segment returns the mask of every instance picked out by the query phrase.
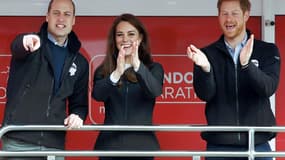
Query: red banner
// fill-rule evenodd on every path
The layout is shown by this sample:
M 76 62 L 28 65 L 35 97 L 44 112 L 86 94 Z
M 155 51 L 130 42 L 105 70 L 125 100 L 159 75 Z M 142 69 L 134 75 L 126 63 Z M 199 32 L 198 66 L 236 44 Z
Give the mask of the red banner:
M 179 125 L 184 124 L 194 125 L 205 124 L 204 107 L 204 102 L 198 99 L 193 88 L 193 64 L 186 56 L 186 48 L 191 43 L 199 47 L 202 47 L 218 39 L 221 33 L 218 24 L 217 17 L 180 17 L 172 16 L 168 17 L 162 16 L 151 16 L 149 17 L 140 17 L 149 32 L 154 60 L 162 64 L 165 69 L 163 94 L 157 100 L 153 120 L 154 124 L 175 124 Z M 87 17 L 77 17 L 76 24 L 74 29 L 82 41 L 82 53 L 88 58 L 90 65 L 89 89 L 92 90 L 93 73 L 96 68 L 102 61 L 106 47 L 106 38 L 110 27 L 114 17 L 95 16 L 93 17 L 85 16 Z M 0 17 L 0 51 L 1 55 L 0 72 L 0 116 L 2 119 L 6 98 L 6 84 L 9 70 L 10 52 L 10 43 L 17 34 L 24 32 L 37 32 L 41 24 L 45 19 L 44 17 Z M 199 132 L 157 132 L 157 134 L 162 150 L 199 150 L 204 149 L 205 145 L 204 141 L 199 137 Z M 92 150 L 98 133 L 97 131 L 73 131 L 68 133 L 67 142 L 67 150 Z M 104 105 L 93 100 L 89 93 L 89 104 L 90 113 L 86 124 L 102 123 L 104 116 Z M 260 38 L 261 28 L 258 24 L 261 24 L 261 17 L 252 17 L 249 22 L 249 27 L 255 34 L 255 38 Z M 175 160 L 180 158 L 163 158 L 163 160 Z M 81 158 L 67 158 L 70 159 L 83 159 Z

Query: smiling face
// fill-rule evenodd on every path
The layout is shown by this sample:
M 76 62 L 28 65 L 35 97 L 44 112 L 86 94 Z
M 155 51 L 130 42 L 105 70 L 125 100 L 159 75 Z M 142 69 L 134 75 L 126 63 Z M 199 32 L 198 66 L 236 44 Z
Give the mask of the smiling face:
M 59 44 L 63 44 L 67 37 L 70 32 L 71 32 L 72 28 L 72 27 L 75 23 L 74 7 L 71 0 L 54 0 L 51 5 L 50 9 L 47 14 L 46 16 L 46 20 L 48 23 L 48 32 L 56 39 Z
M 123 46 L 126 51 L 126 55 L 130 55 L 132 50 L 132 44 L 137 41 L 139 41 L 139 45 L 141 41 L 141 35 L 140 35 L 138 30 L 132 25 L 128 22 L 124 21 L 122 21 L 117 25 L 116 29 L 116 33 L 115 37 L 116 41 L 116 46 L 119 51 L 122 46 Z
M 225 39 L 230 41 L 235 40 L 242 40 L 246 32 L 246 23 L 249 17 L 249 11 L 247 11 L 243 12 L 240 6 L 240 5 L 239 1 L 224 1 L 223 3 L 222 1 L 221 7 L 219 11 L 219 21 L 220 25 L 225 37 Z

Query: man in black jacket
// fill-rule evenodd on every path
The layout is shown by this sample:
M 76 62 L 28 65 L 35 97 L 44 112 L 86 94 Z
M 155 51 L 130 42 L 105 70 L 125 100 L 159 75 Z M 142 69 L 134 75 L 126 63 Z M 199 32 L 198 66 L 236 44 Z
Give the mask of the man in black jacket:
M 46 20 L 43 24 L 38 34 L 19 34 L 11 44 L 12 57 L 7 90 L 7 102 L 5 110 L 4 125 L 66 125 L 69 129 L 81 127 L 88 113 L 88 79 L 89 69 L 87 60 L 79 52 L 81 44 L 75 33 L 72 31 L 72 27 L 75 23 L 75 6 L 72 0 L 51 0 L 49 4 Z M 65 136 L 65 132 L 61 131 L 13 131 L 6 134 L 3 138 L 3 150 L 15 151 L 38 150 L 59 150 L 64 149 Z M 56 157 L 56 159 L 65 159 L 62 157 Z
M 201 50 L 197 49 L 194 45 L 190 45 L 187 49 L 188 56 L 194 63 L 194 88 L 198 97 L 206 102 L 206 117 L 208 125 L 220 126 L 272 126 L 276 125 L 275 117 L 271 109 L 269 97 L 274 94 L 278 86 L 280 70 L 280 58 L 278 49 L 274 44 L 254 39 L 253 33 L 246 29 L 246 23 L 249 18 L 250 8 L 250 4 L 249 0 L 218 0 L 219 21 L 223 34 L 219 40 L 206 47 Z M 207 141 L 207 151 L 244 151 L 248 150 L 248 132 L 202 132 L 202 138 Z M 268 141 L 275 137 L 275 134 L 271 132 L 257 132 L 255 135 L 255 151 L 271 151 Z M 234 159 L 229 157 L 220 158 L 210 157 L 205 159 L 217 160 Z M 255 159 L 273 159 L 267 157 Z M 242 159 L 248 159 L 247 157 Z

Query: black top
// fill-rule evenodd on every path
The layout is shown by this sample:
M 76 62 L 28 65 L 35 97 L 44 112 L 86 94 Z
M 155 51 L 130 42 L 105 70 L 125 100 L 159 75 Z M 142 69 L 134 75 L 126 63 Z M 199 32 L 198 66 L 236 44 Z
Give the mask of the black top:
M 66 111 L 67 99 L 68 101 L 68 108 L 69 114 L 73 113 L 79 115 L 81 119 L 85 120 L 88 112 L 88 79 L 89 69 L 87 60 L 79 52 L 81 44 L 74 32 L 71 32 L 68 37 L 69 40 L 67 46 L 69 51 L 66 56 L 60 81 L 60 85 L 56 94 L 53 94 L 55 79 L 54 70 L 51 58 L 51 49 L 47 42 L 49 41 L 47 37 L 47 23 L 45 22 L 42 26 L 41 30 L 38 34 L 41 40 L 41 45 L 39 49 L 32 53 L 25 51 L 23 44 L 23 37 L 25 34 L 18 35 L 11 45 L 12 56 L 7 91 L 7 100 L 4 118 L 4 125 L 63 125 L 64 120 L 67 116 Z M 6 135 L 9 137 L 44 146 L 63 149 L 64 148 L 65 132 L 56 132 L 52 131 L 46 132 L 10 132 Z
M 161 95 L 162 91 L 164 71 L 161 65 L 157 63 L 153 63 L 148 69 L 142 62 L 136 74 L 138 81 L 139 82 L 135 83 L 128 81 L 122 77 L 122 86 L 117 86 L 112 83 L 109 76 L 104 78 L 101 73 L 102 68 L 100 67 L 95 71 L 94 80 L 94 86 L 92 96 L 98 101 L 103 101 L 105 105 L 105 119 L 104 124 L 113 125 L 152 125 L 152 117 L 155 104 L 155 98 Z M 116 131 L 101 131 L 96 143 L 95 149 L 104 150 L 158 150 L 159 146 L 158 142 L 153 132 L 128 132 L 124 131 L 120 132 Z
M 206 55 L 211 65 L 211 69 L 210 73 L 203 72 L 201 68 L 195 65 L 194 68 L 194 88 L 198 97 L 206 102 L 206 108 L 205 112 L 208 125 L 239 126 L 272 126 L 276 124 L 274 115 L 271 109 L 269 97 L 274 94 L 278 86 L 280 70 L 280 57 L 278 49 L 274 44 L 265 42 L 258 40 L 254 40 L 253 52 L 248 67 L 242 68 L 239 62 L 235 65 L 225 45 L 223 35 L 218 41 L 202 49 L 202 50 Z M 215 144 L 248 145 L 248 133 L 218 132 L 204 132 L 201 137 L 207 141 L 207 142 Z M 267 142 L 276 135 L 273 133 L 257 133 L 255 136 L 255 143 L 258 144 Z M 250 37 L 250 33 L 248 30 L 248 37 Z

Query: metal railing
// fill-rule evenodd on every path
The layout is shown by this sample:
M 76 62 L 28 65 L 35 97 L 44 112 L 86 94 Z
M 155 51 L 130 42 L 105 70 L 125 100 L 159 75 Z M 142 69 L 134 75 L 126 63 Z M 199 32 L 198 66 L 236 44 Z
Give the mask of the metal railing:
M 241 132 L 248 132 L 249 139 L 248 144 L 248 150 L 246 151 L 206 151 L 162 151 L 112 151 L 62 151 L 28 151 L 20 152 L 4 151 L 0 151 L 0 157 L 9 157 L 30 156 L 34 157 L 43 156 L 50 157 L 48 156 L 83 157 L 103 156 L 110 157 L 110 156 L 139 157 L 193 157 L 193 159 L 200 159 L 200 157 L 248 157 L 249 160 L 252 160 L 256 157 L 285 157 L 285 152 L 283 151 L 259 152 L 255 152 L 254 139 L 255 132 L 285 132 L 285 126 L 263 127 L 253 127 L 221 126 L 208 126 L 186 125 L 164 125 L 142 126 L 135 126 L 113 125 L 86 125 L 81 128 L 72 130 L 70 131 L 89 131 L 93 130 L 106 131 L 169 131 L 173 132 L 180 131 L 178 132 L 201 131 L 212 131 Z M 6 133 L 10 131 L 65 131 L 68 129 L 64 126 L 60 125 L 25 125 L 17 126 L 12 125 L 2 127 L 0 131 L 0 138 Z

